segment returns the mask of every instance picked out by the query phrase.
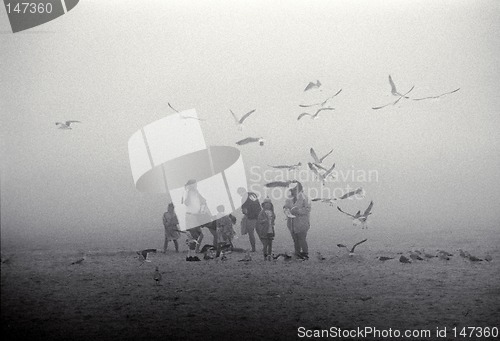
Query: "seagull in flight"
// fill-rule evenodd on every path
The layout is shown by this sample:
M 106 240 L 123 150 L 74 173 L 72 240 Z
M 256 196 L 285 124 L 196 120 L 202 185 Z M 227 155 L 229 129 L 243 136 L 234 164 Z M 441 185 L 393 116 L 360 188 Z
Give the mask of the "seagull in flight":
M 320 201 L 324 203 L 328 203 L 331 206 L 333 206 L 333 202 L 337 200 L 337 198 L 315 198 L 310 201 Z
M 304 92 L 312 89 L 318 88 L 322 85 L 320 81 L 318 80 L 315 82 L 317 83 L 309 82 L 304 90 Z
M 264 139 L 261 137 L 255 138 L 257 137 L 248 137 L 246 138 L 236 142 L 237 145 L 243 145 L 251 143 L 258 142 L 262 147 L 264 144 Z
M 316 119 L 318 117 L 319 113 L 325 110 L 335 110 L 335 108 L 328 107 L 324 107 L 319 109 L 314 113 L 316 114 L 310 114 L 306 112 L 305 112 L 301 114 L 297 117 L 297 120 L 299 120 L 303 117 L 306 116 L 310 116 L 312 120 L 313 119 Z
M 333 149 L 332 149 L 326 154 L 323 157 L 319 158 L 313 148 L 311 146 L 310 151 L 310 155 L 311 155 L 313 159 L 315 164 L 318 165 L 322 164 L 323 160 L 333 152 Z
M 335 167 L 335 162 L 330 169 L 325 170 L 325 172 L 324 173 L 320 173 L 320 172 L 315 164 L 309 162 L 308 165 L 311 170 L 316 174 L 319 180 L 321 180 L 323 185 L 325 185 L 327 179 L 331 174 L 333 171 Z M 320 167 L 323 169 L 326 169 L 322 167 Z
M 59 129 L 72 129 L 71 127 L 72 123 L 82 123 L 79 121 L 73 120 L 69 120 L 64 123 L 60 122 L 56 122 L 55 124 L 56 126 L 59 125 Z
M 429 99 L 437 99 L 443 96 L 454 93 L 460 90 L 460 88 L 457 88 L 457 89 L 438 95 L 434 96 L 430 96 L 421 98 L 415 98 L 411 100 L 417 101 Z
M 195 119 L 201 121 L 205 121 L 205 119 L 201 119 L 196 117 L 189 116 L 183 115 L 185 114 L 180 114 L 180 118 L 185 119 Z M 172 106 L 169 102 L 167 103 L 170 108 L 176 112 L 179 113 L 179 111 L 172 107 Z
M 239 120 L 237 117 L 235 113 L 231 110 L 230 111 L 238 127 L 238 130 L 243 130 L 243 122 L 252 114 L 257 110 L 255 109 L 254 109 L 244 114 Z
M 275 165 L 277 166 L 267 165 L 270 167 L 277 169 L 286 169 L 290 171 L 293 170 L 295 170 L 303 164 L 300 162 L 294 165 Z
M 358 194 L 362 194 L 363 193 L 363 189 L 361 187 L 353 191 L 346 193 L 339 198 L 339 199 L 343 199 L 342 200 Z
M 369 205 L 362 215 L 360 210 L 354 215 L 351 214 L 344 211 L 338 206 L 337 207 L 338 210 L 343 213 L 349 216 L 353 219 L 354 223 L 357 219 L 363 226 L 363 228 L 365 228 L 364 225 L 365 226 L 368 216 L 372 214 L 371 212 L 373 205 L 373 201 L 371 201 Z
M 280 187 L 289 187 L 290 185 L 290 184 L 298 182 L 295 180 L 288 180 L 286 181 L 275 181 L 265 184 L 265 186 L 269 188 Z
M 341 88 L 338 92 L 324 100 L 323 102 L 306 105 L 304 104 L 299 104 L 299 107 L 309 107 L 318 106 L 318 105 L 322 107 L 331 99 L 337 96 L 342 90 Z
M 338 244 L 336 245 L 340 248 L 346 248 L 349 252 L 349 256 L 351 256 L 355 255 L 354 251 L 356 247 L 357 246 L 367 241 L 367 239 L 365 239 L 357 243 L 349 250 L 346 245 L 342 244 Z
M 388 104 L 376 107 L 372 107 L 373 110 L 376 110 L 384 108 L 390 105 L 395 105 L 403 98 L 409 99 L 409 97 L 407 96 L 414 88 L 414 86 L 412 86 L 410 90 L 403 94 L 399 93 L 393 81 L 391 76 L 389 74 L 389 81 L 391 88 L 391 94 L 399 98 L 396 101 L 389 103 Z

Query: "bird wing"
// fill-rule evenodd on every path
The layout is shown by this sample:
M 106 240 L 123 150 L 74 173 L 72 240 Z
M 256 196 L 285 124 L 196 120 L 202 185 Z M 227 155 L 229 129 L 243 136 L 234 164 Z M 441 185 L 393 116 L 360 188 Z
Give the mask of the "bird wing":
M 414 89 L 414 86 L 412 86 L 412 87 L 409 91 L 402 95 L 398 95 L 400 96 L 396 101 L 380 106 L 376 107 L 372 107 L 373 110 L 376 110 L 384 108 L 388 106 L 397 104 L 402 98 L 409 98 L 405 96 Z
M 396 96 L 399 95 L 398 91 L 397 90 L 395 84 L 392 79 L 391 75 L 388 76 L 390 77 L 388 77 L 391 88 L 391 93 Z
M 335 108 L 325 107 L 323 108 L 318 109 L 314 115 L 315 118 L 321 111 L 328 110 L 335 110 Z
M 343 244 L 337 244 L 338 247 L 345 247 L 345 248 L 347 247 Z
M 314 88 L 321 86 L 321 84 L 318 79 L 317 83 L 309 82 L 304 90 L 305 91 L 307 91 Z
M 303 112 L 305 113 L 300 114 L 297 118 L 297 120 L 299 120 L 303 117 L 307 115 L 309 116 L 313 116 L 311 114 L 307 113 Z
M 327 98 L 321 103 L 319 103 L 323 106 L 331 99 L 335 97 L 341 92 L 342 92 L 342 90 L 341 88 L 338 92 L 331 96 Z
M 320 169 L 326 172 L 327 170 L 327 169 L 319 164 L 315 163 L 311 164 L 313 165 L 318 169 Z
M 358 193 L 355 192 L 357 191 L 353 191 L 349 192 L 341 196 L 340 199 L 345 199 Z
M 324 173 L 324 176 L 325 178 L 330 175 L 330 173 L 334 170 L 335 166 L 335 163 L 334 163 L 331 168 Z
M 318 163 L 322 163 L 321 162 L 313 148 L 311 146 L 310 150 L 310 154 L 312 157 L 315 163 L 320 164 Z
M 269 188 L 278 187 L 287 187 L 289 186 L 291 182 L 289 181 L 273 181 L 275 182 L 271 182 L 264 185 Z
M 282 165 L 273 166 L 271 165 L 267 165 L 270 167 L 279 169 L 290 168 L 294 166 Z
M 245 119 L 249 117 L 250 115 L 256 111 L 256 109 L 254 109 L 250 111 L 244 115 L 243 115 L 239 121 L 239 123 L 243 123 Z
M 354 245 L 351 249 L 351 251 L 349 252 L 353 253 L 355 248 L 357 248 L 355 247 L 367 241 L 367 239 L 365 239 L 355 244 Z
M 456 89 L 452 91 L 448 92 L 439 95 L 433 96 L 429 96 L 427 97 L 412 99 L 416 101 L 430 99 L 435 99 L 444 96 L 448 94 L 451 94 L 461 89 L 459 88 Z
M 321 158 L 319 163 L 322 163 L 325 158 L 330 155 L 333 151 L 333 149 L 331 149 L 327 154 L 322 157 Z
M 230 109 L 230 111 L 236 123 L 240 123 L 240 122 L 237 117 L 235 113 Z
M 176 112 L 180 112 L 179 111 L 172 107 L 170 103 L 167 103 L 170 108 Z
M 337 209 L 341 212 L 353 218 L 355 218 L 355 216 L 344 211 L 338 206 L 337 205 Z
M 236 142 L 236 144 L 241 145 L 247 144 L 252 142 L 256 142 L 260 139 L 257 138 L 250 137 L 246 138 Z
M 309 162 L 308 165 L 311 170 L 319 177 L 321 176 L 318 171 L 317 168 L 315 168 L 313 164 Z
M 72 123 L 81 123 L 80 121 L 74 120 L 69 120 L 64 123 L 68 126 Z
M 368 207 L 363 214 L 364 217 L 368 217 L 367 216 L 372 213 L 370 213 L 373 206 L 373 201 L 371 201 Z
M 299 107 L 305 107 L 303 108 L 307 107 L 311 107 L 319 105 L 323 105 L 323 103 L 327 102 L 325 101 L 326 102 L 311 104 L 307 105 L 303 104 L 299 104 Z

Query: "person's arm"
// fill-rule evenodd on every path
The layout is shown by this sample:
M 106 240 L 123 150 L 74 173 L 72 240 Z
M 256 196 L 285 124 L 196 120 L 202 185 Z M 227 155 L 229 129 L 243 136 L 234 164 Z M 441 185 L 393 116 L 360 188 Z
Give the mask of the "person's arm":
M 166 216 L 164 213 L 163 218 L 163 224 L 166 228 L 168 222 L 166 218 Z
M 310 213 L 311 209 L 311 205 L 307 197 L 305 197 L 305 194 L 302 199 L 303 199 L 300 206 L 295 206 L 291 211 L 292 214 L 295 215 L 306 215 Z

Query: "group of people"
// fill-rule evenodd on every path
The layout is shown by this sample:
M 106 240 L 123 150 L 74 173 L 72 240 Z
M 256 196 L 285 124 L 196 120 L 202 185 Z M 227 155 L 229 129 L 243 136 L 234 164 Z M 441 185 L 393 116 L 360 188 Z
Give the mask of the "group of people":
M 205 198 L 198 192 L 196 180 L 189 180 L 185 186 L 185 193 L 181 201 L 186 207 L 186 230 L 188 250 L 187 261 L 200 260 L 195 254 L 200 251 L 200 246 L 204 236 L 202 230 L 203 226 L 209 229 L 213 237 L 213 246 L 216 250 L 216 258 L 220 255 L 221 249 L 225 247 L 231 249 L 233 248 L 233 239 L 236 234 L 234 228 L 237 219 L 231 214 L 227 214 L 223 205 L 218 205 L 216 217 L 212 215 L 207 206 Z M 272 246 L 275 235 L 275 221 L 276 217 L 273 204 L 269 198 L 265 198 L 261 204 L 256 193 L 248 192 L 245 188 L 239 187 L 238 192 L 242 199 L 241 207 L 243 215 L 241 222 L 241 235 L 248 235 L 252 252 L 256 252 L 255 232 L 262 243 L 264 260 L 272 260 Z M 288 210 L 287 225 L 292 237 L 296 257 L 302 259 L 309 259 L 307 233 L 310 227 L 310 215 L 311 207 L 310 202 L 305 194 L 301 183 L 297 182 L 295 187 L 289 189 L 289 194 L 282 209 Z M 180 252 L 178 241 L 182 232 L 179 227 L 179 223 L 173 203 L 169 203 L 167 212 L 163 214 L 163 222 L 165 229 L 164 251 L 166 253 L 169 241 L 173 241 L 176 252 Z

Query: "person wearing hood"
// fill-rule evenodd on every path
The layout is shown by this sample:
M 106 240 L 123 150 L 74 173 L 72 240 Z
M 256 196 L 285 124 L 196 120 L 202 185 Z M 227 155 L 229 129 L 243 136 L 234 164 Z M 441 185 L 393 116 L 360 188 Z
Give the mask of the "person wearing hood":
M 307 234 L 310 227 L 310 217 L 311 205 L 309 200 L 303 190 L 303 185 L 297 181 L 297 185 L 289 190 L 290 197 L 286 199 L 285 204 L 283 208 L 290 210 L 291 216 L 287 216 L 287 226 L 291 234 L 294 243 L 295 255 L 301 259 L 308 259 L 309 257 L 308 253 Z
M 276 217 L 274 211 L 274 207 L 270 199 L 266 198 L 262 204 L 262 208 L 258 216 L 256 230 L 259 237 L 263 245 L 264 260 L 272 261 L 272 243 L 275 236 L 275 229 L 274 231 L 275 219 Z

